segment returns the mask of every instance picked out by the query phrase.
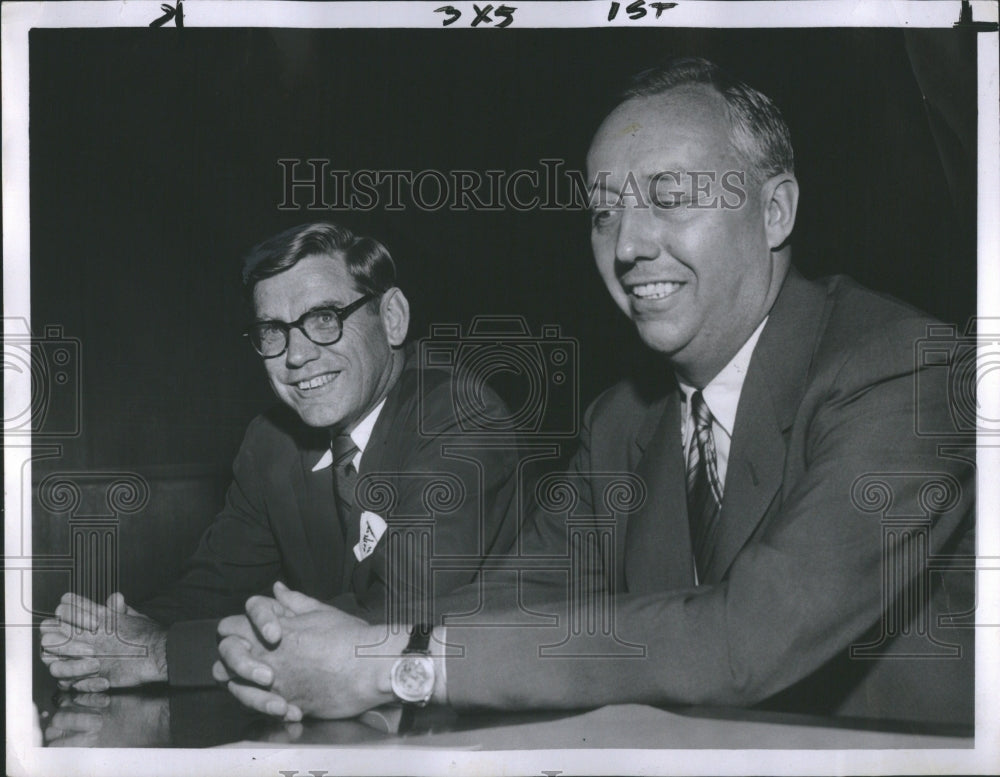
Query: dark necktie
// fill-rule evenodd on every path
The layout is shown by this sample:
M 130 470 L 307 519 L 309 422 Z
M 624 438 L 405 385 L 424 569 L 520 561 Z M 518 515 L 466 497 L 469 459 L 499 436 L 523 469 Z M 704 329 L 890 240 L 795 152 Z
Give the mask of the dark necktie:
M 689 516 L 693 551 L 699 578 L 704 577 L 711 555 L 722 498 L 722 485 L 718 475 L 716 454 L 712 428 L 712 415 L 704 401 L 700 390 L 691 395 L 691 412 L 694 423 L 693 438 L 689 447 L 686 472 Z
M 339 435 L 331 439 L 331 449 L 333 460 L 333 481 L 337 512 L 343 533 L 347 536 L 347 526 L 354 504 L 354 495 L 357 478 L 357 472 L 352 462 L 359 449 L 349 435 Z

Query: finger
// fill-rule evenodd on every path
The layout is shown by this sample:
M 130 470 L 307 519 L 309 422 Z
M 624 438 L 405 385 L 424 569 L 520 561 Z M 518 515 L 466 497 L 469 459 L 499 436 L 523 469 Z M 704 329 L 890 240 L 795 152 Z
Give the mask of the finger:
M 105 677 L 95 676 L 72 682 L 72 688 L 76 691 L 80 692 L 84 695 L 99 695 L 111 688 L 111 681 Z
M 282 729 L 276 730 L 265 735 L 264 740 L 269 743 L 280 744 L 289 744 L 300 739 L 304 731 L 303 725 L 299 722 L 292 722 L 286 721 Z
M 62 645 L 68 644 L 72 639 L 69 627 L 63 627 L 59 629 L 46 630 L 42 632 L 40 643 L 43 648 L 51 648 Z M 66 629 L 63 632 L 62 628 Z
M 76 640 L 69 640 L 60 634 L 45 634 L 40 641 L 45 653 L 56 656 L 73 658 L 94 656 L 95 652 L 94 647 L 88 643 Z
M 293 740 L 288 730 L 286 729 L 292 725 L 302 725 L 300 724 L 286 724 L 285 729 L 271 731 L 263 735 L 262 741 L 272 744 L 290 744 Z
M 74 606 L 81 605 L 94 602 L 86 597 L 70 592 L 65 592 L 60 598 L 60 602 L 66 604 Z
M 273 599 L 261 596 L 253 596 L 246 603 L 246 614 L 255 629 L 270 646 L 276 645 L 281 640 L 281 630 L 278 620 L 278 614 L 286 614 L 285 608 Z
M 224 683 L 237 678 L 229 673 L 224 664 L 220 660 L 213 663 L 212 672 L 213 677 L 217 682 Z
M 327 608 L 328 606 L 319 601 L 300 592 L 292 590 L 279 581 L 274 584 L 274 592 L 277 599 L 280 603 L 296 614 L 302 614 L 320 609 Z
M 265 663 L 251 656 L 249 643 L 239 637 L 230 636 L 223 639 L 219 644 L 219 651 L 220 657 L 227 670 L 239 678 L 251 681 L 262 686 L 269 687 L 273 682 L 274 678 L 272 669 Z
M 52 725 L 68 732 L 96 732 L 103 726 L 103 719 L 101 715 L 88 711 L 60 710 L 54 713 L 52 720 Z
M 61 634 L 48 634 L 42 636 L 42 643 L 40 649 L 40 658 L 44 664 L 49 665 L 57 661 L 64 660 L 64 658 L 60 653 L 61 649 L 69 645 L 71 641 L 69 637 Z
M 97 606 L 92 603 L 84 605 L 63 601 L 56 607 L 55 615 L 63 622 L 79 628 L 94 632 L 100 627 L 101 620 L 98 615 Z M 103 607 L 99 609 L 104 611 Z
M 234 615 L 223 618 L 220 622 L 218 628 L 218 634 L 222 637 L 236 636 L 249 642 L 257 640 L 252 626 L 248 618 L 243 615 Z
M 105 609 L 102 605 L 86 597 L 71 593 L 65 593 L 60 599 L 60 603 L 69 607 L 81 610 L 87 612 L 96 612 Z
M 74 705 L 90 709 L 105 709 L 111 704 L 111 698 L 107 693 L 93 692 L 84 692 L 76 694 L 73 698 L 60 702 L 60 706 Z
M 85 652 L 75 653 L 71 648 L 68 653 L 63 653 L 58 650 L 43 650 L 40 655 L 41 660 L 45 665 L 50 667 L 57 663 L 63 663 L 83 660 L 91 658 L 93 655 Z
M 277 694 L 257 687 L 236 682 L 229 682 L 226 687 L 244 705 L 262 713 L 291 722 L 295 722 L 301 719 L 301 713 L 295 705 L 290 705 L 286 700 Z M 297 713 L 298 717 L 293 716 Z
M 66 636 L 70 636 L 71 631 L 70 627 L 57 618 L 47 618 L 40 623 L 39 627 L 41 634 L 62 634 Z
M 106 605 L 109 610 L 121 615 L 127 615 L 141 617 L 147 617 L 129 605 L 125 599 L 123 594 L 116 592 L 109 597 Z
M 71 708 L 78 706 L 76 701 L 80 694 L 70 693 L 72 694 L 60 694 L 58 700 L 57 705 L 60 709 Z
M 100 669 L 100 662 L 94 658 L 84 658 L 75 660 L 69 659 L 56 661 L 49 666 L 50 672 L 54 678 L 64 680 L 73 680 L 80 679 L 87 676 L 96 674 Z
M 57 726 L 49 725 L 44 731 L 43 735 L 46 742 L 53 742 L 65 736 L 67 732 Z

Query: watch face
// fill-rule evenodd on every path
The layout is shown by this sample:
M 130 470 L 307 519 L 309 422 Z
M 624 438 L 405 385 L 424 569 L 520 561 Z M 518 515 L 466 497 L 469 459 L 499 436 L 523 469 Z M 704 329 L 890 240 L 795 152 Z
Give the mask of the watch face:
M 427 655 L 405 655 L 396 661 L 393 667 L 391 679 L 392 689 L 395 695 L 404 702 L 411 702 L 424 703 L 429 699 L 432 693 L 434 684 L 434 669 L 432 660 Z

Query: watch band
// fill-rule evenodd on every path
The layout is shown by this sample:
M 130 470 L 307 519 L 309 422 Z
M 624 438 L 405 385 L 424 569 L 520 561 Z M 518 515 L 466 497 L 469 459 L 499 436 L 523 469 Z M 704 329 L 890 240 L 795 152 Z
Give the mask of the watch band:
M 433 629 L 431 625 L 424 623 L 413 625 L 407 645 L 401 654 L 420 653 L 426 655 L 430 653 L 429 648 L 430 639 Z

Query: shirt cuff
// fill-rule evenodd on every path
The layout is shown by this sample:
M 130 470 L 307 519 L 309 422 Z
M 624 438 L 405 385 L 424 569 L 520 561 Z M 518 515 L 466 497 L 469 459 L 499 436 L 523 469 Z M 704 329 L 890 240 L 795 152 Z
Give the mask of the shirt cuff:
M 216 685 L 212 674 L 212 665 L 218 657 L 218 639 L 217 632 L 219 619 L 205 619 L 175 623 L 168 628 L 166 649 L 167 659 L 168 679 L 170 686 L 190 687 Z

